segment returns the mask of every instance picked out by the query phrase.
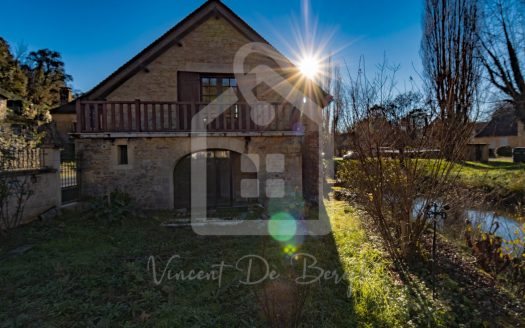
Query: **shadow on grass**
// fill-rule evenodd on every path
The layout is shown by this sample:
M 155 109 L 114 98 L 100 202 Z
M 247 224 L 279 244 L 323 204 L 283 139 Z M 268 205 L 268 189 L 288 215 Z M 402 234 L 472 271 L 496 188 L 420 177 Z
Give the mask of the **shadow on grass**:
M 274 281 L 292 282 L 304 272 L 301 265 L 290 266 L 291 257 L 284 251 L 285 245 L 268 237 L 206 237 L 195 235 L 190 228 L 165 229 L 155 220 L 130 218 L 119 224 L 110 226 L 94 221 L 87 215 L 70 212 L 52 222 L 36 222 L 18 229 L 0 243 L 0 257 L 12 249 L 27 244 L 34 245 L 33 249 L 22 255 L 6 257 L 0 260 L 0 294 L 2 298 L 0 309 L 0 327 L 69 326 L 80 323 L 89 326 L 185 326 L 211 327 L 268 326 L 260 305 L 269 294 L 273 297 L 270 301 L 281 300 L 277 307 L 284 307 L 290 289 L 266 288 Z M 323 278 L 304 287 L 293 284 L 292 290 L 302 289 L 308 292 L 296 294 L 304 296 L 302 310 L 301 327 L 332 327 L 353 326 L 357 325 L 352 298 L 347 296 L 350 289 L 347 278 L 336 283 L 335 279 Z M 315 267 L 342 275 L 344 271 L 334 239 L 331 234 L 323 237 L 307 237 L 297 251 L 309 254 L 319 260 Z M 150 256 L 155 258 L 157 277 L 166 268 L 171 271 L 173 279 L 165 279 L 159 284 L 154 283 Z M 279 277 L 273 280 L 268 279 L 252 285 L 243 284 L 247 279 L 258 280 L 257 274 L 267 270 L 278 272 Z M 218 269 L 222 262 L 225 267 L 219 279 L 194 277 L 200 270 L 206 274 Z M 253 257 L 251 276 L 247 277 L 248 262 L 242 259 L 247 256 L 257 256 L 266 260 L 269 266 Z M 306 268 L 306 273 L 315 276 L 321 273 L 318 269 Z M 369 322 L 382 323 L 371 318 Z

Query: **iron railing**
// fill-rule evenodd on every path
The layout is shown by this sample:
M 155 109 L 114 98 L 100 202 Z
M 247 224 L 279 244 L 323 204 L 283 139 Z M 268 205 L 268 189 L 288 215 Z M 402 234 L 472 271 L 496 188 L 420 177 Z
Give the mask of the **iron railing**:
M 5 150 L 0 153 L 0 171 L 8 171 L 25 170 L 40 169 L 45 168 L 44 158 L 44 154 L 41 148 L 28 148 L 26 149 L 19 149 Z
M 60 168 L 60 172 L 61 188 L 65 188 L 76 187 L 77 185 L 77 169 L 76 162 L 71 161 L 73 162 L 62 162 Z

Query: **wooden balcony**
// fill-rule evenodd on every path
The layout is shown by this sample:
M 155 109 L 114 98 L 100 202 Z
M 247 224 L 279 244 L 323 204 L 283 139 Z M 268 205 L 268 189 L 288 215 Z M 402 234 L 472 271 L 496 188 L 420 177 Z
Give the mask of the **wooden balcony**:
M 302 132 L 300 123 L 301 117 L 300 110 L 287 103 L 270 103 L 266 108 L 259 104 L 252 106 L 246 103 L 237 103 L 233 105 L 212 104 L 197 102 L 171 102 L 141 101 L 78 101 L 76 105 L 77 119 L 76 132 L 81 134 L 98 133 L 167 133 L 184 132 L 188 133 L 197 132 L 284 132 Z M 256 124 L 252 119 L 251 111 L 253 107 L 263 114 L 262 121 L 270 123 L 263 125 Z M 274 119 L 269 119 L 272 110 L 275 114 Z

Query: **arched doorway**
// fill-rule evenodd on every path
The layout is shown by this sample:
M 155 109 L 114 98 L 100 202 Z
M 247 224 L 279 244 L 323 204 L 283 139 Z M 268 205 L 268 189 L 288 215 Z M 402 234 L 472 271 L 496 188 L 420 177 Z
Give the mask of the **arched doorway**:
M 208 208 L 232 207 L 246 204 L 257 199 L 254 198 L 249 199 L 241 197 L 241 180 L 246 179 L 257 179 L 257 175 L 255 165 L 247 157 L 243 157 L 243 161 L 248 160 L 251 168 L 246 171 L 246 163 L 242 163 L 243 169 L 241 171 L 241 154 L 233 151 L 218 149 L 211 149 L 203 151 L 196 152 L 186 156 L 179 161 L 174 170 L 174 209 L 190 209 L 191 205 L 191 166 L 194 161 L 205 161 L 202 166 L 206 168 L 206 199 Z

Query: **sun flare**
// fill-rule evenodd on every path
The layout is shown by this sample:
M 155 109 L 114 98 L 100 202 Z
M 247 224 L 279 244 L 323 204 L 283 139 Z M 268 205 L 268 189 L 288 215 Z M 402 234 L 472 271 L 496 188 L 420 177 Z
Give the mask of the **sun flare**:
M 315 79 L 320 73 L 320 60 L 314 56 L 304 56 L 300 61 L 298 66 L 302 74 L 306 77 L 310 79 Z

